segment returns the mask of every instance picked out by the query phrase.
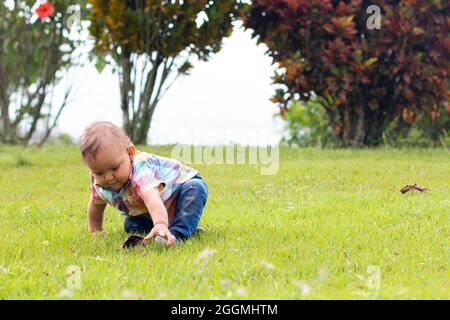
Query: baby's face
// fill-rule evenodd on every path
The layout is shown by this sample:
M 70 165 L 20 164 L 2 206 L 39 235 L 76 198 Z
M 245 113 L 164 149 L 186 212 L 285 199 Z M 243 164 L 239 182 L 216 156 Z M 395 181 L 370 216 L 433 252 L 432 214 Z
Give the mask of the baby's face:
M 117 190 L 119 189 L 127 182 L 131 168 L 131 162 L 134 158 L 135 150 L 134 146 L 131 146 L 127 149 L 122 146 L 122 144 L 110 142 L 102 146 L 94 159 L 87 159 L 85 161 L 91 172 L 94 176 L 96 184 L 101 186 L 111 188 Z

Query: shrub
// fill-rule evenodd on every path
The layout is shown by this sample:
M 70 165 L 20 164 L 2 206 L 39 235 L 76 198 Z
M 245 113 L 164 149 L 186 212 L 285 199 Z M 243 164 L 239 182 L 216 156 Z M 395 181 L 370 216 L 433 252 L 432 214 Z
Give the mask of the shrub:
M 282 139 L 282 141 L 291 147 L 304 147 L 311 146 L 328 147 L 337 146 L 339 143 L 329 125 L 326 113 L 319 101 L 319 97 L 312 97 L 308 102 L 300 101 L 292 101 L 290 107 L 286 109 L 286 111 L 281 113 L 281 117 L 285 122 L 285 134 Z
M 325 100 L 324 106 L 331 125 L 337 136 L 348 146 L 376 145 L 382 143 L 383 133 L 392 122 L 402 117 L 407 124 L 411 124 L 422 113 L 430 115 L 442 114 L 449 108 L 450 86 L 450 26 L 450 1 L 400 0 L 363 1 L 359 0 L 253 0 L 251 7 L 244 16 L 245 27 L 253 29 L 253 36 L 268 46 L 268 53 L 279 66 L 273 81 L 281 86 L 273 100 L 282 107 L 293 106 L 288 102 L 299 98 L 307 100 L 313 92 Z M 376 4 L 381 11 L 380 29 L 369 29 L 367 24 L 372 17 L 367 12 L 368 6 Z

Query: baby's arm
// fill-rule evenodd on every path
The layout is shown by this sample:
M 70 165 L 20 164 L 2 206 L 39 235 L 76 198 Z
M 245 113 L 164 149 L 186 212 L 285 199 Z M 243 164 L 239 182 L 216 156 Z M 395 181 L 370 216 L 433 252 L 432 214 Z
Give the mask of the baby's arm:
M 103 227 L 102 227 L 104 211 L 106 206 L 106 203 L 102 204 L 94 204 L 94 202 L 92 196 L 91 197 L 88 203 L 87 212 L 88 227 L 90 233 L 99 232 L 103 231 Z
M 176 243 L 176 239 L 171 233 L 168 229 L 169 224 L 167 211 L 161 198 L 160 193 L 158 188 L 154 188 L 145 191 L 144 196 L 144 201 L 151 216 L 154 226 L 150 233 L 144 238 L 147 240 L 155 236 L 161 236 L 167 240 L 167 245 L 170 246 L 174 245 Z

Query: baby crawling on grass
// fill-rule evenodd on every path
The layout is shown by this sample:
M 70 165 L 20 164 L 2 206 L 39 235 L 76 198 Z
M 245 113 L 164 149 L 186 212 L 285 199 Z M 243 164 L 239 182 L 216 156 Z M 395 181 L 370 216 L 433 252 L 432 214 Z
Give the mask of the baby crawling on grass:
M 155 238 L 156 242 L 173 246 L 180 240 L 189 238 L 195 233 L 207 199 L 208 193 L 207 185 L 196 169 L 185 166 L 177 160 L 138 151 L 124 131 L 112 123 L 100 120 L 85 129 L 80 142 L 80 149 L 83 160 L 89 168 L 91 173 L 91 196 L 88 203 L 87 214 L 89 232 L 93 233 L 103 231 L 103 218 L 106 205 L 110 204 L 126 216 L 124 224 L 124 228 L 127 233 L 145 234 L 145 241 Z

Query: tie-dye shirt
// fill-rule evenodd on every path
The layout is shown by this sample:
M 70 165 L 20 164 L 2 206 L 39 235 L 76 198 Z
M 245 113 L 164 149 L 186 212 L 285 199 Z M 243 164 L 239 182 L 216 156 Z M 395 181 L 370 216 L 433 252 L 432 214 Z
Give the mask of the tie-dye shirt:
M 161 198 L 168 211 L 175 198 L 177 192 L 183 183 L 189 180 L 199 173 L 198 171 L 184 165 L 177 160 L 142 152 L 136 150 L 135 158 L 132 163 L 129 178 L 122 188 L 118 190 L 100 186 L 96 184 L 94 176 L 91 173 L 91 191 L 94 204 L 110 204 L 126 215 L 137 216 L 149 212 L 143 200 L 145 191 L 154 188 L 159 188 Z

